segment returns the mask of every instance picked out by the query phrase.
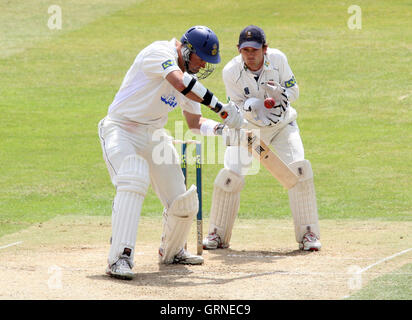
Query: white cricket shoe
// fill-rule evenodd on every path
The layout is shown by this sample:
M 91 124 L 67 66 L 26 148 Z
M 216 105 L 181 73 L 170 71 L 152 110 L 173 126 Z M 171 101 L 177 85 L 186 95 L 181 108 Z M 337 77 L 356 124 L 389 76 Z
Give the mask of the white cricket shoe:
M 203 241 L 203 249 L 208 250 L 213 250 L 221 248 L 227 248 L 230 246 L 228 245 L 223 245 L 221 239 L 219 235 L 215 233 L 210 233 Z
M 182 248 L 179 252 L 174 258 L 173 263 L 176 264 L 183 264 L 198 265 L 203 264 L 204 260 L 203 257 L 196 255 L 194 255 L 190 253 Z
M 299 249 L 305 251 L 319 251 L 321 248 L 321 244 L 319 240 L 314 233 L 310 232 L 307 232 L 303 237 L 303 239 L 301 243 L 299 243 Z
M 132 271 L 130 260 L 129 256 L 125 255 L 121 255 L 121 256 L 117 262 L 113 264 L 108 266 L 105 273 L 113 277 L 125 280 L 132 280 L 135 275 Z

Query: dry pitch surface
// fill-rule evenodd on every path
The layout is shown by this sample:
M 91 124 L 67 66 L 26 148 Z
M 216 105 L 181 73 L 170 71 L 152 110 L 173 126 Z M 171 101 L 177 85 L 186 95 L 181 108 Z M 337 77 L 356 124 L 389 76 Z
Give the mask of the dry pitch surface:
M 110 278 L 104 274 L 111 230 L 110 217 L 85 217 L 71 216 L 58 218 L 0 238 L 0 299 L 173 299 L 341 299 L 349 295 L 367 284 L 370 280 L 395 270 L 410 262 L 412 257 L 411 222 L 353 221 L 347 220 L 341 221 L 321 220 L 321 238 L 323 246 L 321 252 L 307 253 L 298 251 L 291 220 L 240 220 L 236 222 L 230 249 L 204 252 L 205 264 L 201 266 L 159 265 L 157 261 L 157 252 L 161 231 L 161 219 L 143 217 L 140 223 L 135 258 L 136 278 L 130 282 Z M 188 250 L 195 252 L 194 222 Z

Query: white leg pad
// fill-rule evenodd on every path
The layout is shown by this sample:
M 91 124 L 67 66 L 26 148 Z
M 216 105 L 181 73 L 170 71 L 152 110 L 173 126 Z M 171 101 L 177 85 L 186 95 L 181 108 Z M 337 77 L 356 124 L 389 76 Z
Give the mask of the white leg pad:
M 308 160 L 303 160 L 290 163 L 289 166 L 299 177 L 299 182 L 292 188 L 288 190 L 290 206 L 294 222 L 295 228 L 296 241 L 300 243 L 305 233 L 311 230 L 320 240 L 320 233 L 318 219 L 318 215 L 316 197 L 314 184 L 312 167 Z
M 222 245 L 226 248 L 229 244 L 234 223 L 238 213 L 240 202 L 240 193 L 244 185 L 244 178 L 240 175 L 230 170 L 224 168 L 221 169 L 216 178 L 214 184 L 214 189 L 212 199 L 212 203 L 210 215 L 210 219 L 209 234 L 214 233 L 218 234 L 222 241 Z
M 144 159 L 137 155 L 132 155 L 125 158 L 122 163 L 117 174 L 114 178 L 116 189 L 116 195 L 113 202 L 112 219 L 112 241 L 108 261 L 109 265 L 115 263 L 123 253 L 124 248 L 131 249 L 130 261 L 133 265 L 134 250 L 137 234 L 138 225 L 142 206 L 150 181 L 148 164 Z
M 170 206 L 163 214 L 163 230 L 161 247 L 159 248 L 160 262 L 163 263 L 168 264 L 172 263 L 175 256 L 184 246 L 190 231 L 191 225 L 198 210 L 199 204 L 197 193 L 197 189 L 193 184 L 185 193 L 177 197 Z

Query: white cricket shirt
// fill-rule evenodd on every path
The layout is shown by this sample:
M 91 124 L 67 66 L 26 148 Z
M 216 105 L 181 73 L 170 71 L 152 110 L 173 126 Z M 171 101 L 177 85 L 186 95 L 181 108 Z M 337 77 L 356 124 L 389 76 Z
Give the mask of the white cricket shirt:
M 168 113 L 172 111 L 179 106 L 184 110 L 196 114 L 201 114 L 201 109 L 200 104 L 187 98 L 179 92 L 165 79 L 168 74 L 175 70 L 180 70 L 178 66 L 178 55 L 175 43 L 176 43 L 176 38 L 169 41 L 156 41 L 142 50 L 137 56 L 133 64 L 128 71 L 111 105 L 109 106 L 108 115 L 114 118 L 118 117 L 133 121 L 142 124 L 151 125 L 157 128 L 162 128 L 167 123 Z
M 256 75 L 247 68 L 240 54 L 226 64 L 222 72 L 227 97 L 236 104 L 243 110 L 243 106 L 245 101 L 250 98 L 255 98 L 264 99 L 268 97 L 264 88 L 259 84 L 269 81 L 276 81 L 286 88 L 289 98 L 290 103 L 299 97 L 299 89 L 292 71 L 289 65 L 286 57 L 284 53 L 277 49 L 272 48 L 268 48 L 265 56 L 261 73 L 257 79 L 255 77 Z M 254 120 L 248 111 L 244 115 L 246 119 L 256 125 L 261 126 L 260 122 Z M 296 113 L 292 107 L 288 107 L 292 109 L 294 114 Z

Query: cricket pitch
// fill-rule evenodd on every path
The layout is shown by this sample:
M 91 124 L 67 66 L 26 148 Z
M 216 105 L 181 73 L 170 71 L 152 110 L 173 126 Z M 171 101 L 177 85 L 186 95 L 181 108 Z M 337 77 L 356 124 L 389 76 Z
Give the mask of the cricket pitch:
M 299 251 L 295 241 L 292 219 L 274 220 L 260 220 L 238 219 L 235 224 L 230 248 L 203 252 L 205 262 L 203 266 L 159 265 L 157 254 L 161 232 L 161 218 L 142 217 L 140 221 L 134 261 L 136 277 L 130 281 L 118 280 L 105 275 L 106 262 L 111 232 L 110 217 L 62 216 L 49 221 L 0 238 L 0 299 L 122 299 L 153 300 L 164 299 L 179 300 L 192 299 L 201 300 L 232 299 L 287 300 L 342 299 L 362 288 L 371 280 L 397 269 L 411 261 L 411 222 L 340 220 L 320 220 L 322 251 L 309 253 Z M 189 252 L 196 253 L 196 224 L 194 221 L 188 245 Z M 206 219 L 204 227 L 206 233 L 208 224 Z

